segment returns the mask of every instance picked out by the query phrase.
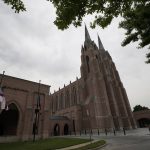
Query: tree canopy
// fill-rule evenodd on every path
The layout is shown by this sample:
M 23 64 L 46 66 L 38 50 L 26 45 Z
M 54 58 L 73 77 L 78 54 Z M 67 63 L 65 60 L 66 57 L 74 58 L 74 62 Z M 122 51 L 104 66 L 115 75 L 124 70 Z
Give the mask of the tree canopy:
M 3 0 L 5 4 L 6 3 L 8 5 L 10 5 L 12 9 L 14 9 L 16 13 L 19 13 L 21 11 L 26 11 L 26 9 L 23 2 L 20 0 Z
M 149 110 L 149 108 L 144 106 L 138 105 L 137 105 L 133 108 L 133 112 L 135 112 L 143 110 Z
M 66 29 L 72 24 L 76 27 L 81 26 L 84 16 L 88 15 L 92 15 L 96 18 L 91 22 L 91 27 L 94 28 L 97 26 L 99 26 L 103 28 L 107 27 L 112 21 L 115 17 L 121 16 L 123 20 L 119 22 L 119 27 L 124 29 L 126 30 L 125 37 L 125 38 L 122 43 L 122 47 L 127 45 L 131 42 L 138 42 L 139 48 L 144 48 L 142 47 L 148 46 L 148 49 L 150 49 L 150 0 L 120 0 L 122 1 L 114 0 L 46 0 L 52 2 L 54 6 L 56 9 L 56 15 L 57 15 L 56 19 L 54 23 L 58 28 L 62 30 Z M 24 11 L 26 10 L 22 1 L 20 0 L 3 0 L 5 3 L 12 6 L 12 9 L 15 9 L 15 12 L 19 13 L 20 11 Z M 150 63 L 150 52 L 146 55 L 147 59 L 146 63 Z

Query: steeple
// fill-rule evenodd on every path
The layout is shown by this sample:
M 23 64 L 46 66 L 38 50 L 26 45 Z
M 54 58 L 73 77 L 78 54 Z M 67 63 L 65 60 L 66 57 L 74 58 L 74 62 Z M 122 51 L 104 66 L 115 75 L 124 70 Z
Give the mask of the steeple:
M 99 49 L 104 51 L 105 50 L 101 41 L 99 35 L 98 36 L 98 41 Z
M 87 29 L 87 28 L 85 23 L 85 41 L 91 41 L 91 39 L 89 33 Z

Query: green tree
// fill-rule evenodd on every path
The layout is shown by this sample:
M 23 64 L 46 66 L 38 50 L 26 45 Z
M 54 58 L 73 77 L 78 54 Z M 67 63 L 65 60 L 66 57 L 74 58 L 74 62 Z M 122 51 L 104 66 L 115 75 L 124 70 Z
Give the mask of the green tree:
M 138 105 L 137 105 L 133 108 L 133 112 L 135 112 L 143 110 L 149 110 L 149 108 L 144 106 Z
M 8 5 L 10 5 L 12 9 L 14 9 L 16 13 L 19 13 L 21 11 L 26 11 L 26 9 L 23 2 L 20 0 L 3 0 L 5 4 L 6 3 Z
M 92 15 L 96 18 L 91 23 L 91 27 L 94 28 L 98 25 L 102 27 L 103 28 L 107 27 L 112 21 L 115 17 L 121 16 L 123 20 L 119 23 L 119 27 L 124 29 L 126 30 L 125 37 L 124 41 L 122 42 L 122 46 L 127 46 L 130 42 L 134 42 L 138 41 L 139 43 L 139 48 L 144 48 L 142 47 L 148 46 L 148 49 L 150 49 L 150 0 L 96 0 L 46 0 L 52 2 L 54 6 L 56 9 L 56 15 L 57 15 L 56 19 L 54 23 L 58 28 L 63 30 L 67 28 L 72 24 L 76 27 L 81 25 L 84 16 L 88 15 Z M 12 7 L 16 12 L 23 11 L 25 10 L 24 6 L 21 0 L 3 0 L 3 1 L 8 4 L 13 6 Z M 146 54 L 147 59 L 146 63 L 150 63 L 150 53 Z

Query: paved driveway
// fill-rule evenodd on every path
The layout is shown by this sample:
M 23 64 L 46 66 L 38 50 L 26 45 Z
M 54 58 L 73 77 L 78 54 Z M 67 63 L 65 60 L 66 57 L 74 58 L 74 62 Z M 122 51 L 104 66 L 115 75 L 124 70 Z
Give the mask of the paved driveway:
M 101 149 L 104 150 L 150 150 L 150 136 L 133 136 L 129 135 L 129 136 L 112 137 L 102 138 L 105 139 L 107 141 L 108 145 Z
M 92 138 L 95 139 L 103 139 L 107 141 L 107 145 L 104 147 L 100 149 L 103 150 L 150 150 L 150 134 L 147 128 L 143 128 L 145 129 L 139 129 L 126 131 L 126 135 L 123 134 L 123 132 L 117 132 L 117 135 L 115 136 L 114 137 L 113 133 L 108 133 L 107 137 L 104 133 L 99 135 L 93 135 Z M 85 138 L 89 138 L 88 134 L 87 136 L 83 135 L 78 137 L 82 137 Z M 75 136 L 77 137 L 79 136 Z
M 125 136 L 124 137 L 123 132 L 118 132 L 116 136 L 113 136 L 112 132 L 109 136 L 109 133 L 107 137 L 103 135 L 98 137 L 99 136 L 92 136 L 95 138 L 104 139 L 106 140 L 108 144 L 103 148 L 100 150 L 150 150 L 150 134 L 147 128 L 145 128 L 141 129 L 131 130 L 127 131 Z

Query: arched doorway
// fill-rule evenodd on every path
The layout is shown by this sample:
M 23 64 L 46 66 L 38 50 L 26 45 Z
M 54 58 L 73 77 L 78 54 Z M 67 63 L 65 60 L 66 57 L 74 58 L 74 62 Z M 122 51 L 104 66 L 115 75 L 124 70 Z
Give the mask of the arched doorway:
M 68 124 L 65 124 L 64 129 L 64 135 L 68 135 L 69 133 L 69 128 Z
M 3 110 L 0 115 L 0 136 L 12 135 L 16 135 L 17 133 L 17 129 L 19 117 L 19 112 L 17 106 L 13 103 L 8 106 L 9 108 L 9 110 L 5 111 L 7 110 Z
M 54 127 L 54 136 L 59 136 L 60 134 L 60 128 L 58 124 L 57 123 Z
M 150 125 L 150 119 L 148 118 L 142 118 L 138 120 L 138 123 L 140 128 L 147 127 Z

